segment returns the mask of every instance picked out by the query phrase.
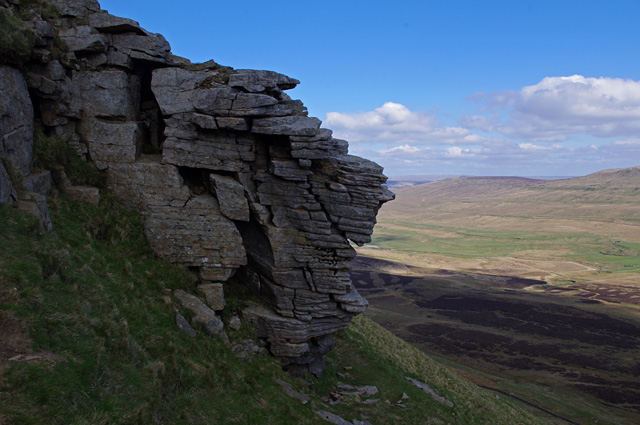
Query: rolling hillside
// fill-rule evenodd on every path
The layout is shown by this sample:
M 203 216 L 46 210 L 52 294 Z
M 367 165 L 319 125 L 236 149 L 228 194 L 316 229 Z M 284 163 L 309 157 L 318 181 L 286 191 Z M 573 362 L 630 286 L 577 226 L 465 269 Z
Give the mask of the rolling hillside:
M 371 305 L 365 314 L 395 334 L 455 367 L 464 369 L 474 382 L 515 394 L 577 423 L 638 424 L 640 379 L 636 349 L 640 312 L 640 166 L 626 169 L 607 170 L 582 177 L 548 181 L 515 177 L 471 177 L 447 179 L 397 190 L 397 199 L 382 208 L 371 246 L 360 249 L 352 277 L 359 290 L 366 295 Z M 626 336 L 617 333 L 628 328 Z
M 637 280 L 637 272 L 640 268 L 640 166 L 626 169 L 608 170 L 577 178 L 547 181 L 515 177 L 471 177 L 448 179 L 398 190 L 396 200 L 384 206 L 379 215 L 373 245 L 392 250 L 386 258 L 411 262 L 406 255 L 429 254 L 429 258 L 416 258 L 414 262 L 421 267 L 430 262 L 433 267 L 493 272 L 551 281 L 584 279 L 591 280 L 597 273 L 598 279 L 630 284 Z
M 568 217 L 600 221 L 618 221 L 636 223 L 640 222 L 640 215 L 637 207 L 640 201 L 640 166 L 626 169 L 607 170 L 582 177 L 567 179 L 546 181 L 515 177 L 466 177 L 450 179 L 415 186 L 397 191 L 397 199 L 383 208 L 382 213 L 383 218 L 409 218 L 421 222 L 440 218 L 443 213 L 463 213 L 487 216 L 495 215 L 525 217 L 530 219 L 541 218 L 564 219 Z

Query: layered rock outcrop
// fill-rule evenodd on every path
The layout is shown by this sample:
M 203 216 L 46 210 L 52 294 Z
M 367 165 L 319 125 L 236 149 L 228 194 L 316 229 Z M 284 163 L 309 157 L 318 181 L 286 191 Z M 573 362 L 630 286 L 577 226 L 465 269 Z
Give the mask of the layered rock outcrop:
M 38 122 L 47 132 L 59 135 L 107 174 L 108 186 L 122 202 L 143 214 L 147 238 L 159 256 L 178 264 L 198 268 L 203 285 L 224 282 L 249 285 L 263 302 L 246 310 L 244 316 L 253 321 L 269 349 L 289 370 L 320 373 L 324 365 L 322 356 L 332 347 L 332 333 L 346 326 L 354 314 L 362 313 L 367 304 L 351 284 L 348 271 L 355 252 L 351 245 L 369 242 L 379 207 L 394 196 L 387 189 L 380 165 L 348 154 L 347 142 L 333 138 L 330 130 L 320 128 L 320 119 L 309 117 L 303 104 L 284 93 L 300 82 L 272 71 L 236 70 L 213 63 L 195 64 L 172 55 L 168 43 L 161 35 L 149 33 L 132 20 L 109 15 L 94 0 L 54 1 L 63 15 L 52 24 L 41 23 L 42 50 L 52 43 L 54 27 L 69 51 L 61 58 L 40 55 L 28 64 L 26 74 Z

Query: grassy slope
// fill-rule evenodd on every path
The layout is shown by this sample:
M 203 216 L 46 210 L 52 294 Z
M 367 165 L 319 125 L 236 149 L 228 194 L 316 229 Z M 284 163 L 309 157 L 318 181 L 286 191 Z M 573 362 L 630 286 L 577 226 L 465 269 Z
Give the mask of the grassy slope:
M 351 327 L 338 335 L 336 350 L 329 355 L 327 374 L 307 387 L 285 375 L 273 358 L 263 354 L 248 360 L 238 360 L 224 343 L 201 334 L 191 339 L 174 326 L 174 305 L 169 298 L 171 289 L 193 290 L 197 278 L 188 271 L 156 259 L 143 237 L 141 219 L 106 196 L 99 207 L 69 201 L 62 195 L 54 195 L 48 202 L 56 231 L 42 234 L 33 219 L 7 206 L 0 206 L 0 335 L 5 341 L 1 355 L 0 423 L 39 424 L 97 424 L 136 423 L 207 424 L 247 423 L 251 424 L 326 423 L 313 414 L 312 408 L 330 410 L 346 418 L 367 417 L 375 423 L 532 424 L 541 422 L 491 394 L 484 392 L 364 318 L 357 319 Z M 336 372 L 353 365 L 346 382 L 379 386 L 381 403 L 367 406 L 352 400 L 336 407 L 323 406 L 323 399 L 337 384 Z M 442 406 L 401 379 L 401 372 L 419 378 L 456 404 L 453 409 Z M 311 396 L 311 402 L 305 406 L 285 394 L 272 378 L 287 380 Z M 229 331 L 232 342 L 250 338 L 253 331 L 245 325 L 239 332 Z M 388 406 L 383 400 L 397 401 L 404 391 L 410 396 L 406 409 Z M 41 358 L 25 362 L 7 362 L 10 356 L 32 353 Z M 242 305 L 241 299 L 230 296 L 227 314 Z

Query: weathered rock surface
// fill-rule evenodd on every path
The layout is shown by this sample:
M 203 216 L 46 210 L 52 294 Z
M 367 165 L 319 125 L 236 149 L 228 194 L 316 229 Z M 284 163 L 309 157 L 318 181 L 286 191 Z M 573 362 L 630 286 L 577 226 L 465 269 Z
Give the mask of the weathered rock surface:
M 179 301 L 184 308 L 188 310 L 193 314 L 192 319 L 192 323 L 203 326 L 209 335 L 214 336 L 224 332 L 224 326 L 222 321 L 216 316 L 215 312 L 205 305 L 200 299 L 181 290 L 177 290 L 172 293 Z
M 17 69 L 0 64 L 0 156 L 11 160 L 16 168 L 26 177 L 30 172 L 31 168 L 33 145 L 34 117 L 32 104 L 25 79 Z
M 283 93 L 300 82 L 277 72 L 254 70 L 234 70 L 211 61 L 198 65 L 172 55 L 166 39 L 141 28 L 137 22 L 105 13 L 94 0 L 55 0 L 62 17 L 51 23 L 37 20 L 31 24 L 38 34 L 40 51 L 26 67 L 27 83 L 18 71 L 0 67 L 11 101 L 0 100 L 2 154 L 20 158 L 23 174 L 29 175 L 34 115 L 26 86 L 36 99 L 35 121 L 48 133 L 58 135 L 107 174 L 107 186 L 125 205 L 142 213 L 147 238 L 158 255 L 175 263 L 199 269 L 204 297 L 211 308 L 199 301 L 208 313 L 186 293 L 173 294 L 194 312 L 193 320 L 216 334 L 222 327 L 212 310 L 224 309 L 224 298 L 212 295 L 226 285 L 248 285 L 263 301 L 245 310 L 243 318 L 255 323 L 258 335 L 292 373 L 322 373 L 324 356 L 333 346 L 332 333 L 347 326 L 352 316 L 365 310 L 367 303 L 352 286 L 348 271 L 355 252 L 351 245 L 369 242 L 379 207 L 394 196 L 387 190 L 380 165 L 348 154 L 348 142 L 333 138 L 330 130 L 320 128 L 320 119 L 309 117 L 303 104 Z M 54 61 L 52 52 L 54 29 L 70 50 L 65 57 Z M 98 191 L 74 188 L 75 194 L 96 202 Z M 29 106 L 17 111 L 15 103 Z
M 226 306 L 224 295 L 223 284 L 219 283 L 206 283 L 198 286 L 197 289 L 204 297 L 207 305 L 214 311 L 219 311 L 224 310 L 225 304 Z
M 32 192 L 26 192 L 17 202 L 18 209 L 29 213 L 38 218 L 40 225 L 43 230 L 52 230 L 53 226 L 49 214 L 45 196 Z
M 52 179 L 50 171 L 41 171 L 43 172 L 32 173 L 28 176 L 24 178 L 23 184 L 29 191 L 37 193 L 44 196 L 48 196 L 51 191 Z

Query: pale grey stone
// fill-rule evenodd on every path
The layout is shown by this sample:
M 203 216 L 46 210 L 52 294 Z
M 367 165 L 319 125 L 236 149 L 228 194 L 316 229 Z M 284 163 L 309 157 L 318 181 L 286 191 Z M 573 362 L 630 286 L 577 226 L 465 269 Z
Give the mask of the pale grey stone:
M 161 34 L 154 34 L 144 31 L 145 35 L 117 34 L 112 34 L 112 44 L 116 50 L 127 55 L 133 59 L 136 59 L 165 64 L 169 63 L 171 54 L 170 51 L 170 46 L 166 39 Z
M 89 156 L 99 169 L 106 169 L 111 163 L 133 163 L 140 154 L 143 141 L 143 132 L 142 123 L 138 122 L 116 122 L 95 120 L 83 126 L 82 134 L 87 142 Z
M 196 331 L 191 327 L 186 319 L 178 312 L 176 312 L 175 318 L 176 324 L 178 328 L 185 332 L 191 337 L 197 336 L 196 335 Z
M 234 330 L 238 330 L 240 329 L 242 324 L 240 318 L 238 317 L 239 316 L 235 314 L 230 317 L 228 325 L 229 328 Z
M 95 13 L 89 16 L 89 22 L 90 26 L 102 32 L 109 33 L 124 33 L 133 32 L 142 35 L 146 35 L 146 32 L 140 27 L 139 23 L 133 20 L 111 15 L 105 12 Z
M 224 334 L 223 323 L 216 315 L 215 312 L 205 305 L 200 299 L 181 290 L 176 290 L 172 293 L 179 301 L 182 306 L 193 314 L 192 319 L 192 323 L 203 326 L 210 336 L 215 336 Z
M 218 128 L 231 130 L 238 131 L 248 131 L 248 126 L 246 118 L 230 117 L 216 117 L 215 120 L 217 124 Z
M 311 136 L 316 134 L 322 122 L 316 118 L 300 116 L 289 116 L 287 117 L 281 117 L 261 118 L 253 120 L 253 125 L 251 131 L 255 133 L 265 134 L 280 135 L 305 136 Z
M 58 35 L 65 44 L 68 50 L 74 52 L 106 52 L 107 48 L 107 41 L 105 37 L 90 26 L 79 26 L 58 31 Z
M 314 410 L 314 413 L 322 418 L 326 421 L 331 423 L 335 425 L 353 425 L 353 423 L 348 421 L 333 413 L 322 410 Z
M 140 93 L 139 84 L 139 78 L 124 71 L 116 70 L 106 70 L 104 71 L 74 71 L 72 78 L 73 93 L 75 105 L 70 107 L 80 110 L 87 119 L 91 117 L 102 117 L 112 119 L 120 119 L 132 121 L 137 118 Z
M 34 173 L 24 178 L 23 182 L 25 187 L 30 191 L 37 193 L 44 196 L 48 196 L 51 191 L 51 186 L 52 180 L 50 171 L 46 170 L 45 171 Z
M 197 291 L 203 295 L 206 303 L 211 309 L 215 311 L 219 311 L 224 310 L 226 304 L 224 295 L 223 284 L 221 283 L 204 283 L 197 286 Z
M 223 176 L 212 173 L 210 177 L 211 184 L 214 194 L 217 198 L 220 206 L 221 213 L 229 219 L 243 221 L 249 221 L 250 216 L 249 205 L 244 193 L 244 187 L 236 180 L 227 176 Z
M 439 395 L 427 384 L 410 377 L 404 376 L 405 379 L 414 386 L 420 389 L 426 393 L 431 395 L 434 400 L 439 403 L 451 408 L 455 405 L 452 402 Z
M 186 204 L 166 207 L 157 207 L 148 213 L 145 223 L 145 235 L 158 255 L 174 263 L 222 272 L 223 276 L 215 275 L 202 276 L 207 280 L 226 280 L 230 275 L 227 270 L 232 271 L 238 267 L 246 264 L 246 255 L 240 234 L 233 222 L 221 214 L 216 199 L 209 195 L 201 195 L 190 199 Z
M 19 209 L 35 216 L 38 220 L 42 229 L 50 232 L 53 228 L 52 222 L 49 213 L 45 196 L 32 192 L 26 192 L 21 197 L 16 204 Z
M 250 92 L 260 93 L 266 91 L 294 89 L 300 82 L 297 80 L 272 71 L 248 70 L 238 70 L 229 77 L 229 86 L 234 87 L 241 87 Z

